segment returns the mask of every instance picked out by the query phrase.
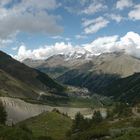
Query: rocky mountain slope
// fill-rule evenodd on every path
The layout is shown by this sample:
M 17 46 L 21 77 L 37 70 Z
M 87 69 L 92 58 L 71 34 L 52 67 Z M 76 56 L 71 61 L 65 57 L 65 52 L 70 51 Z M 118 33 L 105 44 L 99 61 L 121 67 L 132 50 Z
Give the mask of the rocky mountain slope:
M 135 72 L 139 72 L 140 70 L 140 60 L 124 53 L 124 52 L 105 53 L 97 56 L 94 56 L 92 53 L 88 52 L 78 53 L 74 52 L 76 53 L 60 54 L 52 56 L 45 60 L 37 60 L 27 59 L 22 62 L 26 64 L 26 65 L 36 68 L 41 69 L 47 72 L 52 69 L 52 73 L 55 73 L 55 69 L 57 72 L 57 69 L 63 69 L 62 72 L 62 73 L 71 69 L 80 69 L 82 70 L 88 66 L 87 70 L 91 70 L 90 69 L 95 71 L 98 73 L 103 72 L 101 73 L 112 74 L 117 74 L 122 76 L 120 77 L 125 77 L 131 75 Z M 90 64 L 90 68 L 89 66 Z
M 100 92 L 103 88 L 107 86 L 111 83 L 117 79 L 129 76 L 137 72 L 140 72 L 140 60 L 129 55 L 127 55 L 123 53 L 109 53 L 107 54 L 103 54 L 93 58 L 93 59 L 70 70 L 66 72 L 57 78 L 57 80 L 63 83 L 73 85 L 84 87 L 85 87 L 93 91 Z
M 55 78 L 59 76 L 65 72 L 82 64 L 89 61 L 93 56 L 91 53 L 85 50 L 76 50 L 78 51 L 71 52 L 65 53 L 67 54 L 62 54 L 54 55 L 45 60 L 41 60 L 25 59 L 23 62 L 23 63 L 31 67 L 36 68 L 43 72 L 48 74 Z
M 119 81 L 125 81 L 124 79 L 127 77 L 130 78 L 129 76 L 133 75 L 132 77 L 135 78 L 133 77 L 137 78 L 132 74 L 139 73 L 140 71 L 140 61 L 139 59 L 129 55 L 122 52 L 116 52 L 112 53 L 108 53 L 102 54 L 98 56 L 93 56 L 88 59 L 87 60 L 84 56 L 83 58 L 85 59 L 78 58 L 66 60 L 64 55 L 61 55 L 53 56 L 44 61 L 38 68 L 45 71 L 45 72 L 49 74 L 54 75 L 57 73 L 57 80 L 65 84 L 81 87 L 85 87 L 87 88 L 94 93 L 100 93 L 104 94 L 103 91 L 107 94 L 104 95 L 109 95 L 113 96 L 113 92 L 115 98 L 120 98 L 124 95 L 121 93 L 125 90 L 121 90 L 121 88 L 124 89 L 127 87 L 127 83 L 123 82 L 122 83 L 120 90 L 115 88 L 115 84 L 118 83 L 119 85 Z M 130 91 L 128 86 L 128 88 L 129 91 L 125 92 L 124 98 L 126 98 L 128 92 L 129 92 L 128 97 L 130 100 L 130 96 L 133 90 L 131 90 Z M 129 82 L 134 89 L 136 83 L 134 83 L 132 85 L 132 81 L 136 81 L 137 80 L 133 80 Z M 137 91 L 138 88 L 137 88 L 133 91 Z M 134 94 L 132 94 L 132 97 L 134 97 Z M 138 91 L 137 93 L 136 97 L 138 95 Z M 119 92 L 117 93 L 115 92 L 117 91 Z M 59 75 L 58 73 L 59 70 Z

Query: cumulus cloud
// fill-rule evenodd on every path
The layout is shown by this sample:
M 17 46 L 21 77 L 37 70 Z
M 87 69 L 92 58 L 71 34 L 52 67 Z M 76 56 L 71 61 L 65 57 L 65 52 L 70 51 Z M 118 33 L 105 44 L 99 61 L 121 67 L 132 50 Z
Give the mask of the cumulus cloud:
M 116 8 L 120 10 L 124 10 L 122 9 L 127 8 L 133 6 L 133 1 L 131 0 L 118 0 L 116 4 Z
M 21 61 L 27 58 L 36 59 L 45 59 L 53 55 L 58 54 L 62 54 L 67 52 L 71 52 L 74 49 L 71 43 L 67 43 L 67 44 L 63 42 L 59 42 L 61 43 L 56 43 L 53 45 L 47 45 L 43 47 L 41 47 L 37 49 L 33 50 L 27 49 L 28 48 L 24 45 L 20 46 L 18 50 L 18 52 L 16 56 L 14 56 L 15 58 Z
M 95 54 L 96 55 L 107 52 L 111 52 L 114 47 L 116 44 L 118 37 L 117 35 L 113 35 L 115 36 L 110 36 L 102 37 L 98 38 L 92 42 L 84 45 L 84 48 L 89 51 Z
M 117 44 L 119 49 L 123 49 L 125 52 L 126 53 L 134 56 L 140 58 L 140 35 L 136 33 L 132 32 L 128 32 L 124 37 L 120 38 L 120 40 Z
M 132 32 L 128 32 L 127 34 L 122 37 L 121 36 L 120 39 L 118 35 L 112 36 L 110 36 L 98 38 L 92 42 L 88 44 L 86 44 L 84 45 L 85 49 L 86 49 L 91 52 L 95 54 L 99 54 L 108 52 L 109 54 L 109 52 L 122 51 L 133 56 L 138 57 L 140 58 L 140 35 L 136 33 Z
M 136 20 L 140 20 L 140 4 L 136 5 L 135 5 L 133 10 L 130 11 L 128 15 L 130 19 Z
M 81 46 L 75 46 L 70 43 L 68 43 L 60 42 L 53 45 L 47 45 L 34 50 L 27 49 L 27 47 L 23 45 L 19 47 L 17 55 L 13 57 L 21 61 L 27 58 L 38 59 L 45 59 L 53 55 L 61 54 L 65 54 L 73 52 L 86 50 L 86 51 L 90 52 L 94 55 L 98 55 L 103 53 L 107 53 L 119 51 L 122 51 L 133 56 L 140 58 L 140 35 L 136 33 L 132 32 L 128 32 L 127 34 L 122 37 L 120 37 L 117 35 L 101 37 L 96 39 L 90 43 L 86 44 L 82 44 Z
M 10 0 L 2 0 L 0 4 L 0 38 L 4 39 L 8 37 L 9 35 L 14 34 L 19 32 L 36 33 L 40 32 L 42 33 L 51 34 L 55 34 L 59 33 L 63 31 L 63 28 L 56 22 L 61 19 L 61 17 L 56 15 L 48 14 L 49 13 L 48 11 L 52 10 L 58 7 L 60 4 L 58 3 L 54 0 L 21 0 L 21 2 L 17 3 L 13 3 L 13 4 L 10 8 L 6 8 L 4 5 L 12 1 Z
M 109 22 L 108 20 L 102 17 L 99 17 L 95 19 L 84 19 L 83 23 L 81 24 L 85 27 L 84 30 L 85 34 L 90 34 L 95 33 L 101 29 L 107 26 Z

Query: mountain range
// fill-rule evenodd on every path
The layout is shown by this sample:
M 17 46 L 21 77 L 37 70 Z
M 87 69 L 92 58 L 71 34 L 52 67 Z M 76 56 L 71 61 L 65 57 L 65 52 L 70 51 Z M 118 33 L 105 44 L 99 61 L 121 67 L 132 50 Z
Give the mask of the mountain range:
M 96 56 L 86 53 L 81 53 L 78 58 L 75 56 L 61 54 L 52 56 L 45 60 L 35 60 L 27 59 L 22 62 L 19 62 L 8 55 L 1 51 L 0 52 L 0 96 L 8 96 L 12 97 L 23 98 L 38 99 L 42 95 L 62 95 L 62 93 L 66 92 L 66 86 L 63 86 L 63 84 L 70 85 L 77 87 L 86 88 L 93 94 L 96 93 L 102 95 L 114 97 L 116 99 L 128 102 L 137 102 L 140 96 L 139 93 L 140 90 L 139 85 L 140 60 L 139 59 L 129 55 L 122 52 L 107 53 Z M 49 77 L 53 75 L 54 80 Z
M 97 56 L 93 55 L 90 53 L 85 52 L 80 55 L 80 57 L 76 58 L 77 56 L 76 52 L 74 56 L 74 53 L 72 58 L 68 55 L 64 54 L 60 54 L 52 56 L 45 60 L 35 60 L 27 59 L 29 60 L 24 60 L 24 63 L 32 67 L 32 66 L 48 74 L 54 78 L 58 81 L 64 84 L 82 87 L 85 87 L 94 92 L 100 93 L 104 88 L 110 85 L 110 84 L 118 79 L 121 79 L 132 75 L 136 73 L 140 72 L 140 60 L 130 55 L 126 54 L 123 52 L 105 53 Z M 38 62 L 36 67 L 35 62 Z M 91 56 L 89 57 L 86 56 Z
M 68 51 L 68 52 L 64 54 L 60 54 L 54 55 L 50 57 L 45 60 L 35 60 L 28 58 L 24 60 L 23 59 L 23 63 L 30 67 L 36 68 L 43 72 L 44 72 L 50 75 L 55 78 L 59 76 L 65 72 L 69 70 L 78 66 L 79 65 L 84 64 L 84 63 L 89 61 L 91 58 L 92 60 L 93 54 L 82 48 L 82 50 L 81 51 L 78 47 L 77 49 L 79 50 L 75 50 L 71 52 Z

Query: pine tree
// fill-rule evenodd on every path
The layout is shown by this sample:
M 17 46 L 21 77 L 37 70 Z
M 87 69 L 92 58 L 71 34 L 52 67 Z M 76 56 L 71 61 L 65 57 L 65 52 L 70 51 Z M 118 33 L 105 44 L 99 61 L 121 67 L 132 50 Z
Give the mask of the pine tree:
M 0 124 L 5 124 L 7 119 L 7 114 L 4 106 L 2 102 L 0 100 Z
M 75 118 L 73 122 L 72 131 L 78 131 L 82 129 L 84 120 L 84 117 L 83 116 L 80 112 L 76 114 L 75 117 Z
M 103 119 L 101 114 L 100 111 L 95 111 L 93 115 L 92 120 L 94 123 L 98 123 L 102 122 Z

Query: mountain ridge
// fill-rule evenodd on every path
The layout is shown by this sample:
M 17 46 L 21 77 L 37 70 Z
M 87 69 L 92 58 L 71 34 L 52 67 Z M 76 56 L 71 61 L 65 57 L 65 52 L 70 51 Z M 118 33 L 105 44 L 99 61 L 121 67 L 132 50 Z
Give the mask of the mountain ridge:
M 78 59 L 70 60 L 66 61 L 64 56 L 62 55 L 53 56 L 47 59 L 44 64 L 43 64 L 36 68 L 55 77 L 59 82 L 70 85 L 75 86 L 85 87 L 92 91 L 97 92 L 99 92 L 114 81 L 118 79 L 124 78 L 134 74 L 135 73 L 140 72 L 140 59 L 137 58 L 130 55 L 126 54 L 122 51 L 123 52 L 118 52 L 106 53 L 96 56 L 92 56 L 91 59 L 85 60 L 87 59 Z
M 12 57 L 1 51 L 0 52 L 0 71 L 1 69 L 0 73 L 4 75 L 3 77 L 8 78 L 11 80 L 11 84 L 13 84 L 15 80 L 17 83 L 17 84 L 22 83 L 22 90 L 27 89 L 31 89 L 28 91 L 28 95 L 29 94 L 35 93 L 34 94 L 36 98 L 36 94 L 40 94 L 38 93 L 42 91 L 45 93 L 56 93 L 63 92 L 64 89 L 65 88 L 53 80 L 47 75 L 35 69 L 29 67 L 22 63 L 18 62 L 18 61 L 13 59 Z M 10 87 L 12 85 L 9 84 L 8 86 Z M 17 86 L 18 87 L 20 87 L 16 85 L 15 90 Z M 29 97 L 31 96 L 27 96 L 25 97 Z M 2 86 L 1 89 L 3 88 Z M 12 80 L 13 78 L 14 80 Z M 3 82 L 5 82 L 4 80 Z M 10 89 L 12 88 L 8 88 Z M 4 87 L 4 84 L 3 85 Z

